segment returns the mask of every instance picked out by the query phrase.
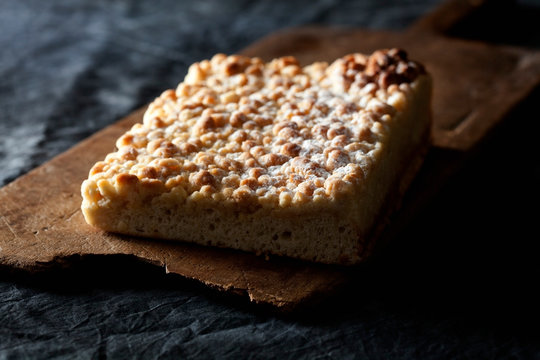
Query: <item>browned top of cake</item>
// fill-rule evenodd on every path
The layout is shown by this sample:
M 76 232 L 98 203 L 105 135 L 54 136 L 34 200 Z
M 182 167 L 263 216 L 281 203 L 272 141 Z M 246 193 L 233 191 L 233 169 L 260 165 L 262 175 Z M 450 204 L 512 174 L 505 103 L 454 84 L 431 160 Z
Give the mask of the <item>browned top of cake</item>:
M 332 201 L 361 183 L 380 152 L 395 114 L 406 106 L 413 81 L 425 71 L 419 64 L 409 61 L 404 50 L 393 49 L 374 53 L 370 56 L 352 53 L 330 64 L 319 62 L 302 68 L 294 57 L 284 57 L 265 63 L 257 58 L 219 55 L 192 65 L 184 81 L 174 90 L 167 90 L 150 105 L 144 116 L 143 124 L 137 124 L 116 142 L 118 150 L 94 166 L 84 189 L 87 198 L 98 201 L 109 195 L 127 194 L 127 189 L 140 182 L 149 194 L 170 193 L 182 200 L 212 199 L 217 201 L 254 202 L 264 206 L 288 207 L 302 204 Z

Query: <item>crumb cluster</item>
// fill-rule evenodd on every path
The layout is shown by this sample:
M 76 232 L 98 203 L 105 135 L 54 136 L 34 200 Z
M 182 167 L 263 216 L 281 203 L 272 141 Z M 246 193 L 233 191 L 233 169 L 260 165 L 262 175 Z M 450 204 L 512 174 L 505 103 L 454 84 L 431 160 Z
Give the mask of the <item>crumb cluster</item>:
M 411 90 L 409 83 L 425 71 L 420 65 L 407 59 L 405 52 L 397 49 L 374 52 L 371 56 L 354 54 L 343 57 L 330 64 L 319 62 L 302 68 L 294 57 L 282 57 L 265 64 L 261 59 L 219 54 L 208 60 L 193 64 L 183 82 L 174 90 L 167 90 L 148 107 L 142 124 L 138 124 L 116 141 L 117 150 L 91 168 L 89 180 L 83 190 L 85 197 L 94 201 L 125 194 L 134 189 L 152 194 L 170 193 L 177 198 L 195 200 L 207 198 L 219 201 L 286 207 L 332 200 L 348 194 L 363 180 L 380 152 L 395 114 L 406 107 Z

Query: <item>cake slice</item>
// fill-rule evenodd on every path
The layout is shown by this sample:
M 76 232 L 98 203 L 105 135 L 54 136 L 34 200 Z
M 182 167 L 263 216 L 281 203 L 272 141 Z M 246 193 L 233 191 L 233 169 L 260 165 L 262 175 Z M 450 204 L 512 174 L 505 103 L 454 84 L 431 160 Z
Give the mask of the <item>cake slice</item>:
M 115 142 L 118 150 L 94 165 L 82 186 L 82 211 L 88 223 L 107 231 L 151 238 L 167 239 L 242 250 L 262 254 L 274 254 L 323 263 L 356 264 L 366 258 L 370 242 L 381 220 L 396 201 L 407 170 L 427 147 L 429 138 L 431 80 L 421 65 L 408 59 L 404 50 L 379 50 L 371 55 L 351 54 L 329 64 L 321 61 L 302 68 L 294 57 L 282 57 L 266 63 L 257 58 L 218 55 L 190 66 L 186 79 L 174 90 L 167 90 L 148 107 L 141 124 L 136 124 Z

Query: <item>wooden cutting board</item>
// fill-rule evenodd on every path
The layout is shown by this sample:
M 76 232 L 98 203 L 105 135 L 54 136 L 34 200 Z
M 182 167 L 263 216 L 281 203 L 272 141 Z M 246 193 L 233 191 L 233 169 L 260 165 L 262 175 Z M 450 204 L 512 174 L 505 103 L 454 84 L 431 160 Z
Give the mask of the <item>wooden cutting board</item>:
M 80 184 L 86 177 L 91 166 L 114 148 L 115 140 L 135 123 L 141 121 L 144 109 L 140 109 L 17 180 L 0 189 L 0 263 L 3 267 L 33 271 L 44 270 L 61 264 L 68 267 L 72 260 L 93 256 L 130 256 L 136 261 L 148 262 L 164 268 L 168 272 L 194 279 L 217 289 L 248 296 L 251 301 L 270 305 L 283 309 L 290 309 L 322 295 L 327 295 L 346 281 L 351 272 L 347 269 L 276 258 L 266 259 L 242 252 L 167 242 L 153 241 L 104 233 L 87 225 L 80 211 Z M 404 32 L 367 31 L 356 29 L 314 27 L 287 29 L 268 36 L 244 50 L 243 54 L 261 57 L 266 60 L 283 55 L 296 55 L 303 65 L 319 60 L 331 60 L 352 52 L 370 52 L 379 48 L 400 47 L 407 50 L 411 58 L 423 62 L 434 78 L 433 112 L 434 116 L 433 145 L 422 168 L 404 200 L 402 211 L 395 215 L 385 234 L 387 238 L 394 236 L 419 206 L 435 192 L 439 184 L 452 172 L 465 156 L 506 114 L 529 94 L 540 83 L 540 52 L 449 37 L 444 35 L 455 23 L 486 7 L 484 2 L 448 1 Z

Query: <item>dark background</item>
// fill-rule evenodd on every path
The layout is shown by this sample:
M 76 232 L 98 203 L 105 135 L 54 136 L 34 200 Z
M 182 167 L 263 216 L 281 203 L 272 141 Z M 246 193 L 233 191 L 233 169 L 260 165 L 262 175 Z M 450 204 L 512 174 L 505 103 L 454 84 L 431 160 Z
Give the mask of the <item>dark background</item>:
M 357 270 L 356 279 L 337 296 L 295 314 L 280 314 L 251 305 L 245 299 L 220 294 L 191 281 L 164 275 L 163 269 L 132 263 L 127 257 L 83 259 L 69 270 L 53 270 L 36 276 L 0 269 L 0 359 L 25 358 L 244 358 L 489 359 L 540 359 L 539 302 L 538 289 L 540 269 L 537 252 L 540 191 L 538 89 L 469 155 L 461 170 L 440 188 L 439 195 L 426 206 L 374 262 Z M 0 1 L 0 186 L 7 183 L 148 102 L 182 80 L 189 64 L 219 52 L 234 53 L 273 30 L 313 23 L 400 30 L 437 5 L 440 1 L 343 1 L 333 0 L 306 2 L 196 1 L 24 1 Z M 456 26 L 449 35 L 540 48 L 540 1 L 527 1 L 507 12 L 469 19 Z

